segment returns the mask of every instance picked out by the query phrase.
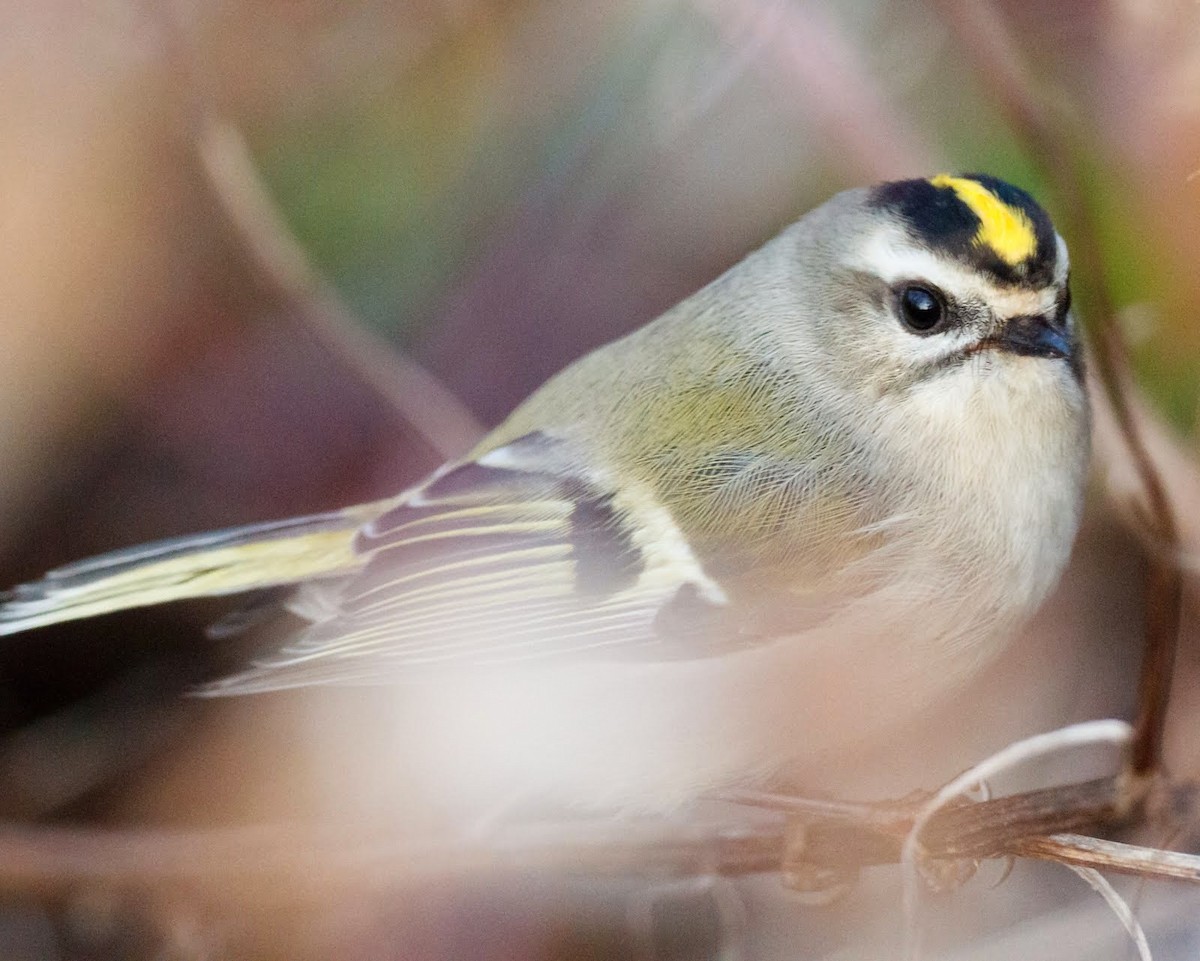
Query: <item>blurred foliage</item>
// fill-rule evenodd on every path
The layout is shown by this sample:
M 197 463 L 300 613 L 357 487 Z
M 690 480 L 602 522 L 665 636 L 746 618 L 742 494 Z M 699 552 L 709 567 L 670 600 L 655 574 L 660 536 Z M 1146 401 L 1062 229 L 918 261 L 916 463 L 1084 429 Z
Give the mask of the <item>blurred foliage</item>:
M 251 131 L 265 175 L 303 243 L 365 319 L 409 344 L 436 325 L 440 310 L 519 207 L 554 194 L 573 210 L 573 225 L 584 230 L 625 182 L 662 175 L 661 153 L 696 188 L 716 172 L 737 177 L 725 139 L 746 158 L 773 148 L 770 126 L 787 123 L 813 144 L 793 159 L 793 199 L 762 237 L 838 184 L 838 143 L 786 106 L 763 98 L 762 35 L 728 35 L 699 4 L 606 4 L 587 17 L 576 7 L 525 2 L 472 18 L 413 64 L 347 88 L 304 111 L 285 111 Z M 948 169 L 986 171 L 1019 183 L 1054 206 L 1034 160 L 1001 121 L 952 40 L 922 10 L 887 2 L 830 5 L 830 21 L 848 40 L 869 83 L 887 82 L 885 100 Z M 1100 129 L 1092 129 L 1095 153 L 1087 184 L 1102 230 L 1110 283 L 1119 304 L 1140 306 L 1141 327 L 1133 331 L 1138 375 L 1177 427 L 1193 429 L 1200 364 L 1172 348 L 1174 325 L 1191 320 L 1166 316 L 1155 304 L 1172 282 L 1137 199 Z M 1030 46 L 1053 81 L 1078 94 L 1087 91 L 1096 52 L 1081 47 L 1049 60 L 1044 38 Z M 1058 25 L 1073 45 L 1090 36 L 1101 14 L 1092 8 L 1075 31 Z M 569 33 L 573 16 L 585 21 L 577 36 Z M 761 17 L 776 16 L 771 4 L 763 4 Z M 1052 18 L 1023 12 L 1043 26 Z
M 0 587 L 88 553 L 182 531 L 316 510 L 394 492 L 433 465 L 412 432 L 349 367 L 260 286 L 193 158 L 190 121 L 199 102 L 239 124 L 301 244 L 365 322 L 406 348 L 488 420 L 497 418 L 562 363 L 652 317 L 841 186 L 944 169 L 987 171 L 1022 185 L 1055 208 L 1037 161 L 1000 118 L 990 86 L 932 4 L 881 0 L 188 0 L 163 5 L 115 1 L 93 10 L 49 0 L 0 5 L 0 229 L 0 416 Z M 225 606 L 137 612 L 20 639 L 0 648 L 0 716 L 16 734 L 0 744 L 0 790 L 11 818 L 214 824 L 312 815 L 315 794 L 310 719 L 291 701 L 204 702 L 179 697 L 188 686 L 244 664 L 253 642 L 205 643 L 201 628 L 226 610 Z M 1200 385 L 1200 117 L 1200 5 L 1143 0 L 996 0 L 990 5 L 1016 32 L 1035 84 L 1069 116 L 1088 159 L 1084 188 L 1096 210 L 1108 277 L 1132 346 L 1138 382 L 1192 444 Z M 1127 710 L 1138 626 L 1138 555 L 1105 519 L 1090 520 L 1058 604 L 1014 659 L 1032 671 L 1014 696 L 973 692 L 963 738 Z M 302 946 L 290 954 L 268 918 L 249 957 L 331 957 L 352 940 L 366 957 L 431 957 L 478 921 L 479 905 L 455 906 L 434 890 L 430 917 L 387 921 L 394 904 L 354 905 L 334 921 L 307 913 L 291 935 Z M 820 916 L 772 906 L 776 947 L 835 951 L 867 910 L 859 904 Z M 980 895 L 999 928 L 1066 901 L 1058 875 Z M 109 947 L 72 950 L 68 933 L 27 957 L 125 957 L 115 910 Z M 565 956 L 600 949 L 574 909 L 559 919 Z M 893 937 L 895 897 L 887 890 L 867 936 Z M 506 934 L 515 957 L 533 936 L 515 908 Z M 177 937 L 184 925 L 164 905 L 138 905 Z M 955 920 L 964 939 L 987 927 L 968 910 Z M 1045 937 L 1036 946 L 1071 958 L 1071 940 Z M 35 905 L 34 920 L 48 928 L 59 906 Z M 0 955 L 16 944 L 0 908 Z M 235 945 L 246 919 L 221 919 Z M 427 953 L 406 953 L 426 923 Z
M 357 99 L 323 104 L 321 109 L 254 132 L 264 174 L 309 252 L 334 278 L 353 306 L 372 323 L 409 334 L 423 323 L 496 223 L 526 190 L 559 188 L 583 155 L 609 137 L 608 149 L 630 149 L 627 140 L 646 117 L 630 116 L 643 101 L 650 69 L 663 54 L 664 46 L 679 45 L 678 13 L 643 15 L 596 41 L 597 49 L 588 50 L 583 75 L 549 96 L 522 89 L 531 80 L 508 58 L 512 27 L 502 22 L 477 23 L 435 51 L 416 68 Z
M 356 102 L 327 104 L 313 115 L 290 119 L 284 130 L 257 131 L 254 138 L 267 144 L 261 151 L 264 172 L 307 250 L 330 272 L 353 305 L 371 322 L 401 327 L 427 313 L 433 292 L 444 289 L 464 256 L 465 248 L 494 211 L 494 195 L 510 190 L 521 166 L 510 162 L 510 153 L 521 146 L 540 143 L 540 137 L 501 130 L 481 94 L 488 78 L 488 49 L 482 38 L 448 50 L 437 66 Z

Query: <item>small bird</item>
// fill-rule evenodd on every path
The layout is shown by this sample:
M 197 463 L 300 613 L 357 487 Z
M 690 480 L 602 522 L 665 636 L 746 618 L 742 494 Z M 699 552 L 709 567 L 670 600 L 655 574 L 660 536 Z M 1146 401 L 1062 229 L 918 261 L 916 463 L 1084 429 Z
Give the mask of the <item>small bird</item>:
M 419 736 L 430 776 L 463 794 L 534 796 L 578 808 L 667 813 L 710 791 L 810 775 L 824 762 L 927 710 L 990 663 L 1051 590 L 1066 562 L 1079 521 L 1090 440 L 1081 351 L 1070 304 L 1068 251 L 1041 207 L 1025 192 L 991 176 L 942 174 L 841 192 L 656 321 L 576 361 L 540 388 L 472 451 L 396 497 L 343 510 L 149 544 L 72 564 L 7 594 L 0 609 L 0 635 L 120 609 L 295 584 L 288 605 L 308 623 L 287 647 L 203 692 L 238 694 L 322 684 L 390 685 Z

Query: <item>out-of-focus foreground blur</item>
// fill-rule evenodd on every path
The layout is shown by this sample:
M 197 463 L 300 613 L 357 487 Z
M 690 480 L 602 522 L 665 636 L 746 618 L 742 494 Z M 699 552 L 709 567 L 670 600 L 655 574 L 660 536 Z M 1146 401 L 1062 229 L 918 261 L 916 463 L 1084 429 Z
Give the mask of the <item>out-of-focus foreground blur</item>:
M 339 506 L 401 490 L 467 442 L 470 427 L 423 381 L 394 373 L 412 408 L 457 427 L 432 439 L 375 387 L 392 363 L 376 346 L 370 371 L 355 354 L 363 330 L 420 363 L 486 427 L 570 359 L 654 317 L 831 193 L 862 182 L 948 170 L 990 172 L 1024 186 L 1057 211 L 1033 148 L 1011 132 L 995 106 L 995 82 L 936 5 L 867 0 L 418 0 L 411 2 L 115 0 L 102 4 L 0 2 L 0 585 L 14 584 L 71 559 L 154 538 Z M 231 605 L 211 602 L 135 612 L 18 636 L 0 645 L 0 813 L 13 830 L 56 822 L 110 828 L 203 829 L 380 816 L 356 788 L 356 773 L 386 761 L 369 755 L 370 698 L 336 692 L 209 701 L 185 697 L 189 687 L 237 668 L 257 642 L 203 633 Z M 145 958 L 847 958 L 896 956 L 903 926 L 897 870 L 879 868 L 832 908 L 798 905 L 772 875 L 732 884 L 626 886 L 532 872 L 504 882 L 373 889 L 372 897 L 217 901 L 134 884 L 27 885 L 0 863 L 0 955 L 8 959 Z M 1200 359 L 1200 10 L 1190 3 L 1004 0 L 989 11 L 1017 37 L 1031 87 L 1055 106 L 1087 161 L 1081 175 L 1139 386 L 1177 444 L 1168 480 L 1189 528 Z M 1141 635 L 1141 557 L 1100 472 L 1073 564 L 1044 614 L 986 678 L 892 748 L 933 787 L 1015 738 L 1078 719 L 1131 715 Z M 1062 867 L 1022 863 L 996 888 L 1000 866 L 922 907 L 928 957 L 1125 958 L 1126 935 L 1095 894 Z M 243 135 L 253 166 L 302 249 L 333 285 L 361 329 L 312 322 L 257 259 L 236 207 L 245 201 L 197 152 L 214 119 Z M 1200 892 L 1150 883 L 1138 902 L 1157 959 L 1194 957 Z M 1175 774 L 1200 774 L 1200 668 L 1186 624 L 1168 748 Z M 1067 766 L 1039 771 L 1033 784 L 1072 774 Z

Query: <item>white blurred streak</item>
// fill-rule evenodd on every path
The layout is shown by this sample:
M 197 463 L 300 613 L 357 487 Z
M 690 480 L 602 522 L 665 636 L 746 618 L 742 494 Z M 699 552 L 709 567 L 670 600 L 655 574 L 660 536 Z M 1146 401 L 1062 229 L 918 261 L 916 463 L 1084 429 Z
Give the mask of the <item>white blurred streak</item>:
M 761 69 L 774 75 L 786 87 L 780 103 L 796 102 L 817 121 L 829 143 L 829 155 L 839 157 L 855 178 L 873 180 L 922 175 L 937 166 L 925 148 L 898 125 L 895 118 L 904 115 L 878 95 L 883 85 L 867 73 L 860 54 L 818 4 L 787 4 L 779 7 L 771 0 L 695 0 L 697 9 L 738 46 L 768 23 L 775 27 L 773 41 L 765 46 Z
M 1070 865 L 1069 868 L 1080 877 L 1101 896 L 1122 924 L 1136 947 L 1140 961 L 1153 961 L 1148 943 L 1144 931 L 1127 902 L 1122 898 L 1109 881 L 1095 869 Z
M 763 0 L 761 13 L 744 24 L 744 35 L 729 35 L 725 39 L 731 48 L 723 65 L 708 81 L 706 85 L 694 93 L 688 103 L 682 105 L 668 121 L 660 136 L 661 142 L 666 143 L 676 138 L 711 111 L 762 56 L 784 23 L 786 0 Z
M 1122 720 L 1106 719 L 1079 723 L 1017 741 L 967 770 L 941 788 L 919 812 L 902 847 L 904 939 L 906 961 L 918 961 L 921 953 L 920 930 L 918 907 L 921 881 L 920 868 L 920 836 L 937 812 L 982 782 L 986 782 L 1031 760 L 1077 747 L 1106 744 L 1122 747 L 1128 744 L 1132 736 L 1132 727 Z
M 1010 961 L 1015 958 L 1036 958 L 1040 961 L 1075 961 L 1079 959 L 1128 958 L 1127 943 L 1123 935 L 1118 947 L 1115 930 L 1109 919 L 1109 908 L 1092 898 L 1064 908 L 1056 909 L 974 940 L 957 950 L 938 955 L 939 961 Z M 1197 896 L 1194 887 L 1170 887 L 1158 885 L 1159 896 L 1140 913 L 1142 927 L 1155 931 L 1159 942 L 1155 961 L 1192 961 L 1200 944 L 1196 937 L 1194 920 L 1197 909 Z

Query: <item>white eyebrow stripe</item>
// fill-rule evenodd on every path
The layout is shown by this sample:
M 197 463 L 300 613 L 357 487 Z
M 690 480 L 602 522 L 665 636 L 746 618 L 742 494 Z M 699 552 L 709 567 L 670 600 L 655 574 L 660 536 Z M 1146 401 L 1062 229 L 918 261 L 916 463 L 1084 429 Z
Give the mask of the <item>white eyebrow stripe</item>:
M 990 283 L 980 274 L 923 248 L 912 245 L 896 230 L 885 227 L 872 234 L 863 246 L 856 261 L 851 265 L 858 269 L 876 274 L 890 285 L 904 280 L 925 281 L 938 287 L 956 299 L 987 303 L 999 318 L 1046 313 L 1055 309 L 1058 294 L 1053 286 L 1041 291 L 1002 286 Z M 1059 237 L 1059 255 L 1056 276 L 1057 285 L 1065 280 L 1066 266 L 1065 246 Z
M 1070 270 L 1069 252 L 1065 241 L 1059 234 L 1055 235 L 1057 253 L 1054 279 L 1055 285 L 1061 287 L 1066 285 Z

